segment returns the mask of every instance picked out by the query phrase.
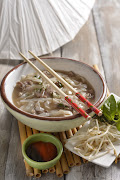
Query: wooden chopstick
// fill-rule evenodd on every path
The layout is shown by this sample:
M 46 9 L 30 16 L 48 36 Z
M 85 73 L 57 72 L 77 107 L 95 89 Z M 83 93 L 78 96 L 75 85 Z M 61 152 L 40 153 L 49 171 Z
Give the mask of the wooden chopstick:
M 77 111 L 85 118 L 89 120 L 92 118 L 81 108 L 75 103 L 71 100 L 73 99 L 71 99 L 61 90 L 59 90 L 61 89 L 57 87 L 44 73 L 40 70 L 29 60 L 21 53 L 19 54 L 35 69 L 42 77 L 44 79 L 54 88 L 52 89 L 55 89 L 67 102 Z
M 43 65 L 50 73 L 54 76 L 65 86 L 71 91 L 72 91 L 73 95 L 74 94 L 84 103 L 93 111 L 99 116 L 103 115 L 101 114 L 103 113 L 92 104 L 84 97 L 78 92 L 68 83 L 58 74 L 50 67 L 39 58 L 34 54 L 30 51 L 28 51 L 31 55 Z

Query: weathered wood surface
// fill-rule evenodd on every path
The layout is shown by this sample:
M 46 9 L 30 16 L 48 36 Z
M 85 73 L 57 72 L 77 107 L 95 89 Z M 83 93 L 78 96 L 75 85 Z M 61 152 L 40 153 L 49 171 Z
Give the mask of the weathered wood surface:
M 67 44 L 52 54 L 52 56 L 60 56 L 74 59 L 83 61 L 91 65 L 96 64 L 100 67 L 100 70 L 105 78 L 107 82 L 109 89 L 113 92 L 120 96 L 120 34 L 120 0 L 97 0 L 95 6 L 91 15 L 88 21 L 81 30 L 73 41 Z M 32 178 L 28 178 L 25 174 L 25 169 L 21 152 L 21 148 L 19 135 L 17 122 L 13 116 L 6 110 L 0 98 L 0 180 L 23 180 L 34 179 Z M 68 180 L 79 180 L 77 179 L 86 180 L 120 180 L 120 163 L 116 164 L 118 165 L 113 164 L 110 168 L 106 169 L 98 166 L 91 163 L 86 163 L 88 164 L 83 164 L 79 167 L 72 167 L 70 173 L 61 178 L 61 180 L 65 179 Z M 14 66 L 19 63 L 18 61 L 0 60 L 0 82 L 4 75 Z M 42 175 L 41 180 L 55 180 L 60 179 L 54 174 L 47 173 Z
M 82 61 L 92 66 L 93 64 L 97 64 L 99 67 L 102 75 L 104 76 L 104 74 L 102 66 L 101 58 L 98 44 L 97 40 L 96 33 L 93 20 L 92 13 L 90 17 L 89 18 L 89 19 L 82 29 L 80 31 L 73 41 L 68 43 L 69 44 L 64 45 L 62 49 L 62 56 L 65 57 L 75 59 L 81 61 Z
M 119 95 L 120 97 L 120 1 L 118 0 L 111 0 L 107 1 L 103 0 L 98 0 L 94 7 L 93 12 L 94 19 L 96 30 L 98 41 L 98 42 L 100 49 L 103 66 L 105 72 L 106 80 L 108 84 L 110 91 L 115 93 Z

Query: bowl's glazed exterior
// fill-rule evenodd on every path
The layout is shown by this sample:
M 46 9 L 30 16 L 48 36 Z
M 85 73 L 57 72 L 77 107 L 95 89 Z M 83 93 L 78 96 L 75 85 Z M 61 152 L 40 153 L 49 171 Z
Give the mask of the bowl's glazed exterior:
M 67 117 L 41 117 L 36 115 L 30 114 L 21 110 L 14 105 L 12 99 L 12 93 L 16 83 L 21 77 L 21 75 L 26 75 L 35 71 L 26 63 L 23 63 L 16 66 L 10 71 L 9 71 L 3 79 L 1 85 L 1 95 L 4 103 L 6 107 L 14 117 L 23 123 L 35 129 L 43 131 L 52 132 L 58 132 L 68 130 L 72 128 L 76 127 L 86 122 L 86 119 L 84 118 L 79 114 L 74 115 Z M 71 71 L 76 72 L 74 73 L 79 74 L 87 79 L 87 81 L 91 84 L 95 91 L 95 101 L 94 105 L 98 108 L 102 105 L 106 98 L 106 85 L 104 80 L 102 77 L 95 69 L 88 65 L 82 62 L 73 60 L 72 59 L 60 58 L 50 57 L 52 58 L 43 58 L 44 61 L 52 68 L 56 70 L 60 70 Z M 44 69 L 38 62 L 34 60 L 35 66 L 36 64 L 38 68 L 42 70 Z M 89 108 L 86 112 L 91 116 L 94 115 L 94 111 L 93 113 Z

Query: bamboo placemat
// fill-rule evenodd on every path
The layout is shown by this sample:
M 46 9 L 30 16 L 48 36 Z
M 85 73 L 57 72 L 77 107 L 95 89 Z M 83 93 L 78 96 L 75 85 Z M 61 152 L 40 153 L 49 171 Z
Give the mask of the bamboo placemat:
M 78 156 L 68 150 L 64 147 L 65 141 L 68 137 L 69 138 L 75 134 L 79 128 L 73 128 L 75 129 L 71 129 L 65 132 L 55 133 L 50 133 L 55 136 L 62 142 L 64 149 L 63 153 L 60 160 L 55 166 L 48 169 L 42 170 L 40 170 L 30 167 L 25 160 L 24 163 L 25 161 L 26 172 L 27 176 L 32 176 L 34 175 L 36 177 L 41 177 L 42 173 L 57 173 L 55 174 L 59 177 L 62 177 L 64 173 L 65 174 L 68 174 L 70 170 L 70 167 L 76 166 L 80 166 L 82 162 L 84 163 L 88 161 L 84 160 L 83 160 Z M 22 145 L 26 138 L 32 135 L 33 134 L 39 133 L 43 133 L 42 131 L 39 131 L 31 128 L 25 125 L 18 121 L 19 130 L 21 142 L 21 146 Z M 47 132 L 43 132 L 45 133 Z
M 81 127 L 77 127 L 64 132 L 56 133 L 50 133 L 57 137 L 62 143 L 64 148 L 63 154 L 62 154 L 61 158 L 55 166 L 45 170 L 40 170 L 30 167 L 26 161 L 24 161 L 25 165 L 26 171 L 27 176 L 33 176 L 37 178 L 41 177 L 42 175 L 42 173 L 57 173 L 55 174 L 59 177 L 62 177 L 64 173 L 65 174 L 68 174 L 70 170 L 71 167 L 75 166 L 79 166 L 83 163 L 87 163 L 88 161 L 82 158 L 81 158 L 75 154 L 66 149 L 64 146 L 66 139 L 72 137 L 80 128 Z M 32 135 L 33 134 L 39 133 L 43 133 L 43 131 L 39 131 L 31 128 L 25 125 L 18 121 L 19 130 L 21 142 L 21 146 L 22 145 L 26 138 Z M 94 68 L 99 72 L 100 72 L 98 67 L 97 65 L 93 65 Z M 120 161 L 120 155 L 115 161 L 116 164 L 119 159 Z M 110 93 L 109 90 L 107 90 L 107 97 Z M 45 133 L 47 133 L 46 131 Z

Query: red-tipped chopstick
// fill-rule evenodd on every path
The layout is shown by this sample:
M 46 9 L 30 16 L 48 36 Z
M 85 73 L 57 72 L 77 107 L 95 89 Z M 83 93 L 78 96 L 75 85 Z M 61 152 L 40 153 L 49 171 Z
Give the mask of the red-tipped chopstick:
M 35 69 L 42 77 L 44 79 L 59 93 L 74 109 L 79 112 L 82 116 L 88 120 L 92 119 L 91 118 L 86 112 L 75 103 L 59 88 L 57 88 L 59 87 L 55 85 L 44 73 L 40 70 L 29 60 L 21 53 L 19 54 Z
M 59 79 L 60 82 L 70 90 L 71 90 L 73 94 L 74 94 L 84 103 L 93 111 L 99 116 L 103 115 L 101 114 L 103 113 L 92 104 L 84 97 L 78 92 L 69 84 L 59 75 L 51 68 L 39 58 L 30 51 L 29 52 L 30 54 L 44 66 L 50 73 L 58 79 Z
M 75 95 L 85 104 L 93 111 L 99 116 L 103 115 L 101 114 L 103 113 L 92 104 L 84 97 L 78 92 L 77 91 Z

